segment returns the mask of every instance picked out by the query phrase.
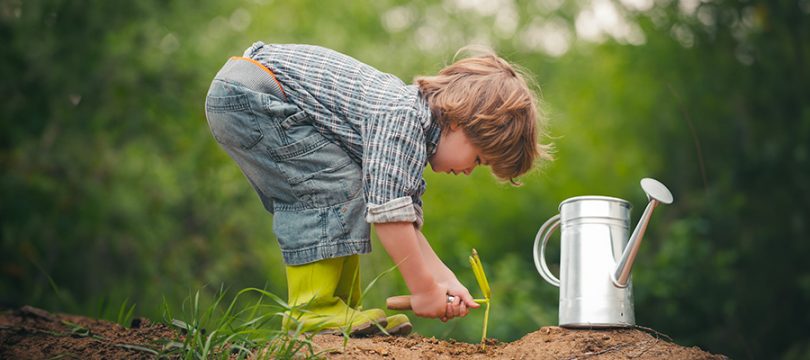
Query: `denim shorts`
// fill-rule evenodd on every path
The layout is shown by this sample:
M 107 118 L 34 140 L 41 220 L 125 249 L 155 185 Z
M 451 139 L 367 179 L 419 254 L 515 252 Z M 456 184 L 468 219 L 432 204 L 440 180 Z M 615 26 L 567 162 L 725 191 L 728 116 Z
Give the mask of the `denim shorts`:
M 206 98 L 206 117 L 213 136 L 220 145 L 237 164 L 258 195 L 267 211 L 273 214 L 273 231 L 280 246 L 285 263 L 293 266 L 324 259 L 371 252 L 370 227 L 365 220 L 366 205 L 363 193 L 361 166 L 353 161 L 340 146 L 326 139 L 312 126 L 310 116 L 293 104 L 286 102 L 270 72 L 258 64 L 242 58 L 231 58 L 213 80 Z

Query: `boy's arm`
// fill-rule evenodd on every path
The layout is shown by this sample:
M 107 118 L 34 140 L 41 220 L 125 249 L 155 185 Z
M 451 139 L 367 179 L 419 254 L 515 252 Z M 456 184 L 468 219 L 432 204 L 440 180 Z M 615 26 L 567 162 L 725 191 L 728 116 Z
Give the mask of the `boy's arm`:
M 419 244 L 422 256 L 425 261 L 438 282 L 448 288 L 448 294 L 457 297 L 453 305 L 461 305 L 454 308 L 448 308 L 448 314 L 450 317 L 461 316 L 466 316 L 468 312 L 468 308 L 477 308 L 481 306 L 475 302 L 467 289 L 460 283 L 455 275 L 441 260 L 435 253 L 424 235 L 419 230 L 415 230 L 419 239 Z
M 411 303 L 413 311 L 416 315 L 424 317 L 447 318 L 447 286 L 438 283 L 432 272 L 432 268 L 423 256 L 419 237 L 412 223 L 406 222 L 391 222 L 389 223 L 376 223 L 375 228 L 381 243 L 393 261 L 398 267 L 411 293 Z

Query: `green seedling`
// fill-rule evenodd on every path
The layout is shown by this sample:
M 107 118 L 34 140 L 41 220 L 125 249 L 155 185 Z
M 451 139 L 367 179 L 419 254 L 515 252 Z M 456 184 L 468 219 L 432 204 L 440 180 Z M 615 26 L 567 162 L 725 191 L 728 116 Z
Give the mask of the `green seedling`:
M 481 344 L 483 349 L 486 350 L 486 339 L 488 323 L 488 319 L 490 311 L 491 290 L 484 272 L 482 264 L 477 252 L 474 248 L 472 254 L 469 258 L 470 263 L 479 286 L 484 296 L 483 300 L 478 299 L 474 300 L 478 303 L 485 303 L 486 307 L 484 317 L 482 336 Z

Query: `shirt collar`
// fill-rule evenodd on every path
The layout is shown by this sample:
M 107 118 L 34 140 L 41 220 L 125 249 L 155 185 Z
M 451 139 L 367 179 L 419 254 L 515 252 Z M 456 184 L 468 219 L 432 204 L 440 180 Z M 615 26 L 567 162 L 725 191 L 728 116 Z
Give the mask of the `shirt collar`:
M 438 124 L 433 116 L 432 111 L 430 110 L 428 102 L 422 97 L 417 85 L 409 85 L 417 91 L 417 108 L 423 111 L 424 116 L 421 118 L 425 119 L 422 123 L 426 141 L 426 150 L 428 158 L 436 153 L 441 134 L 441 128 Z
M 437 150 L 438 145 L 441 135 L 441 129 L 439 125 L 431 118 L 425 129 L 426 141 L 426 148 L 428 156 L 429 157 L 435 154 Z

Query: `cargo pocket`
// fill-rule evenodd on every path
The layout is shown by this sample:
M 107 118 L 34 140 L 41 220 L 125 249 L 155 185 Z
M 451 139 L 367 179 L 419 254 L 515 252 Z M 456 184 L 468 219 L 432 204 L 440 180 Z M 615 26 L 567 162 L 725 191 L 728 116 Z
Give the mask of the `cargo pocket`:
M 310 208 L 321 208 L 343 203 L 352 199 L 362 194 L 362 175 L 360 166 L 354 162 L 341 147 L 325 138 L 310 125 L 301 125 L 288 129 L 287 133 L 293 140 L 289 145 L 267 149 L 271 158 L 276 161 L 289 184 L 292 191 L 300 201 Z
M 206 99 L 206 115 L 209 126 L 214 137 L 219 143 L 228 146 L 249 149 L 257 144 L 263 136 L 256 114 L 251 105 L 252 94 L 244 93 L 238 93 L 236 86 L 221 82 L 215 82 Z M 227 94 L 223 96 L 214 95 L 218 93 Z

